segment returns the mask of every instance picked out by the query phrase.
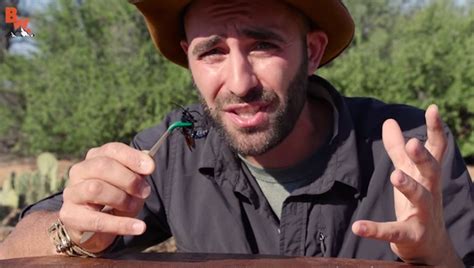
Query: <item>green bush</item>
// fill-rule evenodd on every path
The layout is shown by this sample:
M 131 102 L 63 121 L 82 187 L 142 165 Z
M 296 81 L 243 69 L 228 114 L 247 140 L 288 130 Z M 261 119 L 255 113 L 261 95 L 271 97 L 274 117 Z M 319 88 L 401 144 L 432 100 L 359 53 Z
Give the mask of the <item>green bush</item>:
M 19 148 L 23 153 L 31 154 L 48 151 L 71 155 L 80 155 L 88 148 L 112 141 L 120 141 L 128 143 L 138 130 L 148 127 L 160 121 L 166 113 L 174 107 L 173 102 L 184 104 L 197 100 L 190 78 L 186 70 L 167 63 L 157 52 L 150 40 L 142 18 L 131 4 L 126 1 L 109 0 L 101 1 L 84 1 L 79 7 L 75 1 L 61 0 L 50 7 L 45 14 L 39 14 L 33 18 L 37 26 L 35 32 L 40 51 L 29 60 L 29 64 L 12 77 L 14 88 L 19 90 L 25 97 L 25 108 L 21 126 L 22 139 Z M 11 62 L 19 58 L 10 56 L 7 60 Z
M 424 109 L 431 103 L 435 103 L 439 106 L 443 119 L 450 126 L 456 137 L 464 156 L 474 156 L 474 52 L 474 9 L 471 1 L 463 7 L 456 7 L 452 1 L 440 0 L 428 2 L 426 6 L 404 10 L 384 9 L 376 9 L 380 14 L 376 17 L 383 17 L 390 12 L 398 12 L 397 16 L 392 16 L 392 20 L 380 21 L 376 24 L 364 25 L 364 17 L 371 11 L 353 12 L 360 15 L 356 18 L 358 29 L 353 46 L 340 58 L 327 68 L 321 70 L 321 74 L 330 80 L 348 96 L 373 96 L 390 103 L 405 103 Z M 352 3 L 349 8 L 360 11 L 361 4 Z M 379 0 L 384 7 L 389 7 L 387 3 Z
M 25 59 L 20 57 L 13 60 L 3 61 L 0 65 L 0 149 L 1 151 L 3 146 L 9 148 L 14 146 L 19 140 L 19 134 L 24 115 L 24 101 L 23 94 L 14 85 L 12 81 L 18 73 L 21 73 L 24 68 L 28 65 L 28 61 Z
M 40 52 L 29 58 L 9 55 L 0 65 L 0 98 L 3 91 L 18 95 L 18 103 L 0 103 L 0 143 L 13 130 L 18 151 L 27 154 L 49 151 L 61 154 L 80 155 L 88 148 L 114 140 L 128 143 L 136 132 L 159 122 L 168 111 L 174 108 L 173 102 L 183 104 L 197 101 L 197 95 L 187 71 L 169 63 L 157 53 L 149 37 L 142 18 L 132 5 L 124 0 L 81 1 L 61 0 L 55 3 L 43 14 L 38 14 L 30 19 L 35 23 L 35 36 Z M 351 96 L 373 96 L 391 103 L 406 103 L 425 109 L 430 102 L 438 104 L 445 120 L 449 124 L 457 138 L 464 156 L 474 156 L 474 43 L 474 9 L 472 0 L 466 0 L 463 7 L 456 7 L 453 0 L 374 0 L 370 1 L 345 1 L 356 21 L 356 34 L 352 46 L 346 53 L 320 72 L 345 94 Z

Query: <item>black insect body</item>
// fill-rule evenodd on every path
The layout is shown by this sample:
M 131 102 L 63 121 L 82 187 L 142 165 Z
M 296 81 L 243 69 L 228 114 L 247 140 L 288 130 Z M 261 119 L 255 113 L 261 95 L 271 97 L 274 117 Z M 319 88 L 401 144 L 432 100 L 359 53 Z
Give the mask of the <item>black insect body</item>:
M 186 144 L 191 151 L 195 146 L 195 139 L 200 139 L 206 137 L 209 131 L 205 125 L 202 119 L 202 115 L 198 111 L 192 110 L 187 109 L 179 105 L 178 106 L 182 109 L 181 120 L 183 122 L 187 122 L 193 124 L 189 127 L 185 127 L 181 128 L 181 132 L 185 138 Z

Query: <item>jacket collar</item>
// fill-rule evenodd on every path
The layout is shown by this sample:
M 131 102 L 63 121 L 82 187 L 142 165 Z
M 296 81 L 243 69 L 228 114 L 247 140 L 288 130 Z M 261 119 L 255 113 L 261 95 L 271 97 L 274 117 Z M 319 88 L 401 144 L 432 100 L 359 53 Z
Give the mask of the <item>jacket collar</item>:
M 330 154 L 330 158 L 328 162 L 328 167 L 326 172 L 329 172 L 328 176 L 333 177 L 335 181 L 345 184 L 353 188 L 357 193 L 361 193 L 361 188 L 357 142 L 357 137 L 351 112 L 346 102 L 346 100 L 329 82 L 318 76 L 311 76 L 310 79 L 311 83 L 319 90 L 326 90 L 331 97 L 339 115 L 335 134 L 329 145 L 328 154 Z

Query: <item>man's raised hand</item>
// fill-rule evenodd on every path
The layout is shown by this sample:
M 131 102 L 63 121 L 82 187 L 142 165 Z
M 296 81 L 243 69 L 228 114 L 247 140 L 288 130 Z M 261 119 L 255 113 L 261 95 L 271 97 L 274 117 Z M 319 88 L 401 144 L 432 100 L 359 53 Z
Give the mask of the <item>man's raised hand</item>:
M 355 222 L 352 227 L 354 233 L 363 237 L 384 240 L 390 243 L 392 249 L 402 260 L 412 263 L 419 263 L 435 265 L 446 265 L 450 267 L 462 267 L 462 263 L 455 253 L 444 223 L 441 181 L 441 165 L 447 145 L 447 139 L 438 110 L 435 105 L 430 105 L 425 114 L 427 129 L 427 140 L 425 144 L 414 138 L 406 142 L 399 126 L 395 120 L 391 119 L 384 122 L 382 133 L 382 137 L 385 148 L 395 167 L 390 179 L 394 187 L 394 198 L 395 212 L 397 220 L 393 222 L 376 222 L 363 220 Z

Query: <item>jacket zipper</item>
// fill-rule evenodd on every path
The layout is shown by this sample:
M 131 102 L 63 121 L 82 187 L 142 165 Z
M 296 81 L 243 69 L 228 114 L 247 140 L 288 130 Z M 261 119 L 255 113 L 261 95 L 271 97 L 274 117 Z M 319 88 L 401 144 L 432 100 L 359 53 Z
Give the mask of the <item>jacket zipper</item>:
M 321 232 L 318 233 L 318 239 L 320 244 L 320 248 L 323 256 L 324 258 L 326 254 L 326 247 L 325 242 L 326 236 Z

